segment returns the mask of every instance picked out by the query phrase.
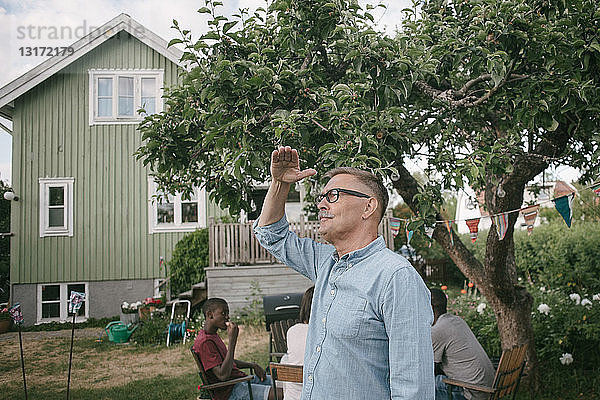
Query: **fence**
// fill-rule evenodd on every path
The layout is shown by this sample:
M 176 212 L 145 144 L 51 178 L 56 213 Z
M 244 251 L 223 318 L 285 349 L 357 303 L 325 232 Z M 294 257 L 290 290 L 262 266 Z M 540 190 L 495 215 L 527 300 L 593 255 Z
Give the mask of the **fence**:
M 252 265 L 264 263 L 275 263 L 276 259 L 260 246 L 252 231 L 252 222 L 244 223 L 216 223 L 211 219 L 209 226 L 209 267 L 225 265 Z M 302 237 L 307 237 L 319 242 L 323 242 L 318 233 L 319 221 L 306 221 L 302 217 L 299 222 L 290 222 L 290 230 Z M 379 226 L 379 234 L 383 236 L 388 248 L 393 249 L 393 237 L 389 222 L 391 212 L 387 212 Z

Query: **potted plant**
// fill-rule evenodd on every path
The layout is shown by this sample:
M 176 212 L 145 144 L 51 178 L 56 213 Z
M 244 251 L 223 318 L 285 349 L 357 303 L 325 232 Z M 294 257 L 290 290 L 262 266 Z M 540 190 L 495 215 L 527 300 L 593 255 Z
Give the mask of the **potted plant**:
M 121 314 L 120 319 L 124 324 L 137 323 L 139 320 L 138 308 L 143 304 L 139 301 L 133 303 L 123 302 L 121 306 Z
M 144 300 L 142 305 L 138 308 L 140 320 L 147 320 L 151 318 L 152 312 L 158 308 L 162 307 L 163 303 L 162 298 L 155 298 L 149 297 Z
M 12 317 L 11 317 L 7 307 L 0 309 L 0 333 L 3 333 L 8 331 L 9 330 L 12 323 Z

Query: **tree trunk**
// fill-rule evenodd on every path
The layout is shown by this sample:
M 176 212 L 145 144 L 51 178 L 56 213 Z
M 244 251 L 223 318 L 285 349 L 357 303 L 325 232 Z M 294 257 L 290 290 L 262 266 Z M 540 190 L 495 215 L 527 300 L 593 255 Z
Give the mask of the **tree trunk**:
M 518 285 L 514 252 L 513 232 L 518 213 L 510 213 L 507 231 L 504 239 L 500 240 L 494 228 L 490 229 L 488 236 L 485 260 L 483 264 L 475 258 L 454 233 L 454 245 L 446 228 L 439 224 L 435 228 L 433 236 L 465 276 L 475 283 L 494 311 L 497 319 L 499 335 L 503 351 L 524 342 L 528 344 L 528 362 L 527 367 L 531 390 L 536 391 L 539 385 L 539 374 L 531 316 L 533 299 L 526 289 Z M 523 196 L 524 183 L 519 194 L 519 185 L 506 183 L 504 189 L 507 195 L 501 199 L 496 196 L 496 187 L 490 184 L 486 189 L 486 202 L 491 215 L 497 209 L 512 210 L 520 208 Z M 414 213 L 418 213 L 418 204 L 413 200 L 418 191 L 417 182 L 403 165 L 397 166 L 400 177 L 393 185 Z M 438 214 L 437 219 L 442 219 Z

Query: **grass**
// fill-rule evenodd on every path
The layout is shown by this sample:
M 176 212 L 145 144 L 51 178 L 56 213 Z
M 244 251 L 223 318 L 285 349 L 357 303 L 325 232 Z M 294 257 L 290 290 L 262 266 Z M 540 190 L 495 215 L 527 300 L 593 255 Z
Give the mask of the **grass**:
M 108 342 L 97 343 L 94 337 L 75 339 L 70 395 L 72 399 L 195 399 L 198 394 L 197 386 L 201 383 L 189 351 L 190 343 L 168 347 L 162 346 L 118 345 Z M 25 359 L 29 399 L 64 399 L 66 395 L 68 360 L 71 337 L 24 341 Z M 529 395 L 527 383 L 523 381 L 516 400 L 591 400 L 600 398 L 600 381 L 598 377 L 598 366 L 594 365 L 585 370 L 572 368 L 556 370 L 542 366 L 542 382 L 541 393 L 534 398 Z M 0 398 L 15 399 L 24 399 L 18 342 L 13 341 L 3 342 L 0 346 Z M 256 362 L 263 366 L 268 364 L 268 335 L 264 328 L 251 328 L 242 328 L 235 358 Z
M 171 346 L 143 346 L 130 344 L 118 345 L 108 342 L 97 343 L 95 337 L 75 338 L 73 353 L 70 398 L 75 399 L 195 399 L 199 393 L 197 387 L 200 383 L 195 364 L 189 353 L 190 342 Z M 28 393 L 28 398 L 55 399 L 65 399 L 66 393 L 70 338 L 39 339 L 24 341 L 25 359 Z M 6 394 L 11 399 L 24 399 L 18 340 L 4 342 L 0 347 L 0 375 L 1 399 Z M 264 328 L 242 328 L 235 358 L 256 362 L 266 367 L 268 357 L 268 335 Z

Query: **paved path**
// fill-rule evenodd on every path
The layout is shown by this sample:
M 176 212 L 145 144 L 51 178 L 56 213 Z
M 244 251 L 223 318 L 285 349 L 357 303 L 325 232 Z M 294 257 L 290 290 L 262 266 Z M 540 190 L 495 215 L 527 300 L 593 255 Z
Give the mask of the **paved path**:
M 49 331 L 22 332 L 23 340 L 34 340 L 58 338 L 71 338 L 71 329 L 64 329 L 66 330 Z M 101 333 L 105 333 L 103 328 L 85 328 L 83 329 L 75 329 L 75 338 L 82 338 L 99 337 Z M 13 341 L 18 341 L 18 332 L 9 332 L 0 334 L 0 342 Z

